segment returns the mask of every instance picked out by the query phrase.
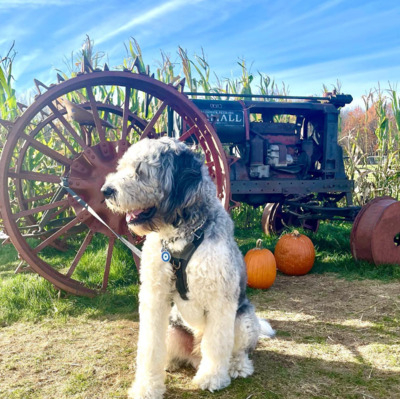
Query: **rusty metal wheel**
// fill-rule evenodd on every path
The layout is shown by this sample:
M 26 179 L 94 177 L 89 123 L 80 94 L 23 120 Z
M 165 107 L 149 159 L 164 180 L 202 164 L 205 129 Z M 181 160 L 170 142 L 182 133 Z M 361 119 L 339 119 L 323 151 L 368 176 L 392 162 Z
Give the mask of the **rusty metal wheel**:
M 6 231 L 23 261 L 58 288 L 74 294 L 92 296 L 107 287 L 115 239 L 107 229 L 76 202 L 59 185 L 61 177 L 67 177 L 69 186 L 89 204 L 117 233 L 125 236 L 137 246 L 140 239 L 129 234 L 124 217 L 112 214 L 105 206 L 100 190 L 107 174 L 114 171 L 118 160 L 132 143 L 144 137 L 159 137 L 167 132 L 167 111 L 171 110 L 180 118 L 184 127 L 180 140 L 187 140 L 193 137 L 203 152 L 211 175 L 216 183 L 218 195 L 225 207 L 229 206 L 229 189 L 228 168 L 224 152 L 217 136 L 203 114 L 175 86 L 162 83 L 148 76 L 127 71 L 98 71 L 89 73 L 83 73 L 74 78 L 49 87 L 37 82 L 37 86 L 45 89 L 14 124 L 2 152 L 0 163 L 0 205 Z M 78 276 L 79 262 L 87 251 L 95 235 L 107 236 L 108 248 L 101 287 L 94 287 Z M 58 256 L 51 256 L 52 247 L 59 249 L 76 246 L 76 254 L 68 265 L 60 264 Z M 69 244 L 75 239 L 75 246 Z M 77 247 L 76 241 L 81 241 Z
M 261 222 L 263 231 L 268 235 L 277 234 L 281 234 L 285 228 L 292 227 L 301 227 L 310 231 L 315 232 L 319 229 L 319 219 L 305 219 L 301 218 L 285 209 L 281 203 L 267 203 L 264 209 Z M 296 209 L 296 213 L 300 213 L 302 210 Z
M 400 265 L 400 202 L 389 196 L 377 197 L 365 205 L 363 207 L 355 219 L 351 233 L 350 242 L 352 255 L 357 260 L 364 260 L 377 264 L 396 264 Z

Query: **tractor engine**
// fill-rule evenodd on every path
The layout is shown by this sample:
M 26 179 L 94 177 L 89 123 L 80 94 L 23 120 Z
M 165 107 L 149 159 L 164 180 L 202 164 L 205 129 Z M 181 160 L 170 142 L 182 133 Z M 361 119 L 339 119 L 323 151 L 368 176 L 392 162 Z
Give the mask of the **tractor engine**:
M 229 146 L 230 155 L 234 158 L 231 168 L 231 179 L 236 180 L 261 179 L 303 179 L 311 170 L 311 166 L 316 164 L 321 154 L 318 148 L 318 143 L 312 136 L 308 137 L 307 130 L 310 126 L 305 126 L 305 118 L 301 115 L 280 115 L 267 109 L 257 110 L 241 101 L 192 100 L 207 117 L 216 131 L 222 143 Z M 260 102 L 256 104 L 260 109 Z M 272 103 L 261 103 L 261 105 Z
M 342 149 L 338 144 L 338 122 L 339 108 L 350 102 L 351 96 L 334 94 L 326 98 L 308 97 L 295 97 L 261 96 L 263 101 L 245 100 L 224 100 L 192 99 L 193 103 L 202 111 L 214 128 L 228 156 L 230 167 L 230 176 L 232 200 L 238 202 L 245 202 L 256 206 L 270 202 L 280 202 L 295 196 L 306 196 L 313 192 L 326 196 L 331 192 L 352 192 L 352 183 L 345 175 Z

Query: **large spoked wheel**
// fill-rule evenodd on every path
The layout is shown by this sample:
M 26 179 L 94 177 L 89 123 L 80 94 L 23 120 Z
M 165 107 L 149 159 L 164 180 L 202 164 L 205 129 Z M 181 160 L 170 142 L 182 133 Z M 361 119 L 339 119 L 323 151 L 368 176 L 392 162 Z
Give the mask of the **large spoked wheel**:
M 284 207 L 281 203 L 267 203 L 264 209 L 261 222 L 263 231 L 268 235 L 281 234 L 286 229 L 290 227 L 300 227 L 313 232 L 317 232 L 319 227 L 319 220 L 317 219 L 298 218 L 297 213 L 301 213 L 301 209 L 296 209 L 296 213 L 292 213 L 286 209 Z
M 194 142 L 203 153 L 209 171 L 217 186 L 217 195 L 228 210 L 230 193 L 227 162 L 221 143 L 205 117 L 191 101 L 172 85 L 167 85 L 144 75 L 123 71 L 105 71 L 83 74 L 46 89 L 15 123 L 4 147 L 0 162 L 0 205 L 6 231 L 23 261 L 58 288 L 74 294 L 92 296 L 107 287 L 115 239 L 111 232 L 74 200 L 60 185 L 61 177 L 66 178 L 69 186 L 89 204 L 106 222 L 116 232 L 127 237 L 133 244 L 138 245 L 143 238 L 133 236 L 127 229 L 125 217 L 112 214 L 106 207 L 100 190 L 107 174 L 115 170 L 118 160 L 132 143 L 144 137 L 161 137 L 169 131 L 167 114 L 172 112 L 180 121 L 182 129 L 173 132 L 174 136 Z M 103 235 L 109 241 L 102 282 L 99 287 L 94 287 L 78 274 L 80 261 L 90 247 L 94 236 Z M 60 264 L 59 256 L 51 256 L 54 249 L 72 248 L 76 251 L 69 264 Z

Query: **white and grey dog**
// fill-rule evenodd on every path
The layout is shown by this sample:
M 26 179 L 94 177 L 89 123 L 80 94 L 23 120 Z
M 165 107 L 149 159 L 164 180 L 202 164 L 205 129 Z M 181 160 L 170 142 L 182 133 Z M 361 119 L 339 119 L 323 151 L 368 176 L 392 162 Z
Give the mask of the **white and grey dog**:
M 250 376 L 253 372 L 253 366 L 248 353 L 254 349 L 260 336 L 273 336 L 274 332 L 267 321 L 257 318 L 253 306 L 246 297 L 246 271 L 243 258 L 234 240 L 232 222 L 216 195 L 216 187 L 209 176 L 207 168 L 198 156 L 184 144 L 174 139 L 164 138 L 157 140 L 145 139 L 131 146 L 120 161 L 116 173 L 108 175 L 102 190 L 108 206 L 115 212 L 125 213 L 130 229 L 138 235 L 147 235 L 143 248 L 140 275 L 139 313 L 140 321 L 135 382 L 129 392 L 131 398 L 161 399 L 165 390 L 164 380 L 166 369 L 174 369 L 184 363 L 193 365 L 197 370 L 194 381 L 201 389 L 218 390 L 228 386 L 232 378 Z

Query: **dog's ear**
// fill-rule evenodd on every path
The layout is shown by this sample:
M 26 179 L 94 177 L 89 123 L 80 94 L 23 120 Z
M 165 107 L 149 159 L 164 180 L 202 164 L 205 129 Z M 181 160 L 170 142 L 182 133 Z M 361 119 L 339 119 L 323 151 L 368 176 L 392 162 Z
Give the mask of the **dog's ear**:
M 202 160 L 194 153 L 188 149 L 174 156 L 173 163 L 173 173 L 172 184 L 168 207 L 172 218 L 175 219 L 180 213 L 180 217 L 184 213 L 184 209 L 192 205 L 197 199 L 197 195 L 202 178 Z
M 201 168 L 202 164 L 200 160 L 192 151 L 188 150 L 183 152 L 175 158 L 174 163 L 175 170 L 174 179 L 174 195 L 178 204 L 184 206 L 191 201 L 192 198 L 195 194 L 202 179 L 202 173 Z

